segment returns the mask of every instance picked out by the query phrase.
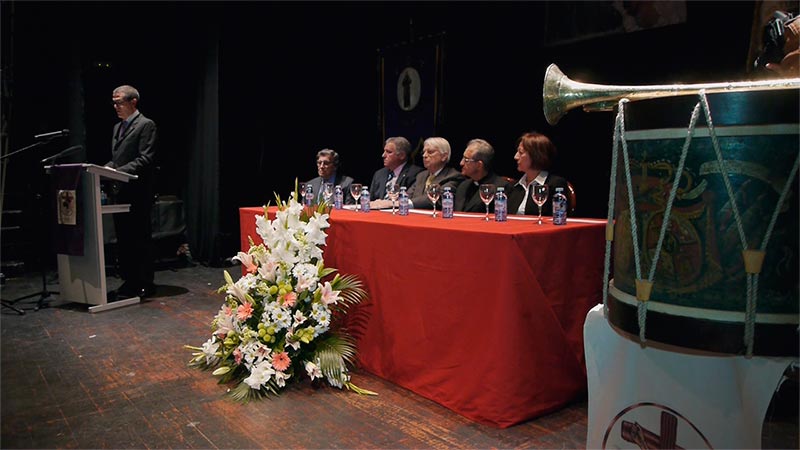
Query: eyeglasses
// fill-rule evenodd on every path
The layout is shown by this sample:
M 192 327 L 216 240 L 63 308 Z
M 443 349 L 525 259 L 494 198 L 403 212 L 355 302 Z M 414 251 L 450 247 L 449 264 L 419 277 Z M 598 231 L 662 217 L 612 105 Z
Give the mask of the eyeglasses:
M 462 161 L 466 163 L 470 163 L 479 161 L 479 160 L 471 158 L 463 157 L 462 156 Z
M 319 166 L 328 166 L 332 164 L 332 162 L 330 161 L 318 161 L 315 163 Z
M 125 103 L 127 103 L 130 101 L 126 99 L 122 99 L 120 100 L 112 100 L 111 104 L 113 105 L 111 106 L 120 106 Z

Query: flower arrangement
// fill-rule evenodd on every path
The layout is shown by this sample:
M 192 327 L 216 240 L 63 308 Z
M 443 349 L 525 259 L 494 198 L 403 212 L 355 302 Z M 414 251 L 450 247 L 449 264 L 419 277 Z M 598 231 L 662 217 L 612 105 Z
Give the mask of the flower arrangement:
M 305 207 L 297 202 L 297 189 L 286 203 L 276 195 L 278 207 L 275 220 L 268 220 L 267 205 L 264 209 L 264 216 L 256 216 L 257 232 L 264 244 L 254 245 L 251 237 L 249 252 L 239 252 L 235 258 L 243 265 L 246 274 L 236 281 L 225 270 L 225 284 L 217 291 L 225 294 L 225 302 L 211 324 L 212 335 L 201 347 L 185 346 L 194 352 L 189 365 L 213 370 L 213 375 L 220 377 L 219 383 L 235 383 L 230 393 L 234 399 L 243 401 L 277 394 L 290 382 L 300 379 L 304 375 L 312 380 L 324 379 L 332 386 L 349 389 L 362 394 L 376 394 L 353 385 L 347 366 L 353 364 L 356 351 L 355 342 L 343 327 L 337 326 L 349 307 L 366 299 L 366 293 L 358 279 L 350 275 L 340 276 L 335 269 L 324 267 L 322 248 L 326 241 L 330 207 L 325 203 Z

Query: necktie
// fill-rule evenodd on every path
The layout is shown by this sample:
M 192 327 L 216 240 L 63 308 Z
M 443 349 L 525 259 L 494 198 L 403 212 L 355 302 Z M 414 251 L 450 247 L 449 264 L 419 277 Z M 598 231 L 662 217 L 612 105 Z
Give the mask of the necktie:
M 127 121 L 122 121 L 120 125 L 118 130 L 118 134 L 117 138 L 118 140 L 122 138 L 127 127 L 128 123 Z
M 389 186 L 393 184 L 394 184 L 394 174 L 393 172 L 389 172 L 387 180 L 385 187 L 384 199 L 388 199 Z
M 435 176 L 432 172 L 427 178 L 426 181 L 425 185 L 426 189 L 433 183 Z

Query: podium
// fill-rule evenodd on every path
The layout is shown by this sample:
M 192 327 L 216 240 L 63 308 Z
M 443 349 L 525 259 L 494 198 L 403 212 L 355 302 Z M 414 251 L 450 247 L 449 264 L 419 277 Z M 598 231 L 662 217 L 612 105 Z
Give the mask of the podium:
M 114 181 L 127 182 L 137 179 L 137 176 L 118 171 L 112 168 L 83 163 L 48 166 L 44 168 L 51 174 L 60 167 L 80 168 L 80 187 L 83 210 L 76 213 L 82 215 L 84 228 L 83 255 L 79 256 L 57 253 L 60 297 L 66 301 L 93 305 L 88 308 L 90 312 L 94 313 L 138 303 L 141 298 L 135 297 L 109 302 L 107 296 L 104 247 L 103 215 L 130 212 L 130 204 L 117 204 L 105 205 L 101 204 L 101 180 L 105 179 Z

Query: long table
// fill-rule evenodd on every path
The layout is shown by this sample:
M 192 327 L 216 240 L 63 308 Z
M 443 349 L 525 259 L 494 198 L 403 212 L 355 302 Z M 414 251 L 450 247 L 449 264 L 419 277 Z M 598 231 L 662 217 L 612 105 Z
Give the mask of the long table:
M 430 212 L 401 216 L 382 211 L 363 213 L 347 210 L 333 210 L 324 255 L 325 265 L 362 278 L 371 299 L 351 313 L 358 343 L 358 359 L 363 369 L 438 403 L 474 421 L 504 428 L 558 409 L 587 391 L 582 327 L 588 311 L 601 301 L 604 243 L 604 222 L 571 220 L 564 226 L 544 225 L 510 216 L 506 223 L 485 222 L 482 215 L 460 215 L 452 219 L 430 218 Z M 240 208 L 241 245 L 245 251 L 249 248 L 248 235 L 257 243 L 262 242 L 255 230 L 255 216 L 264 214 L 263 207 Z

